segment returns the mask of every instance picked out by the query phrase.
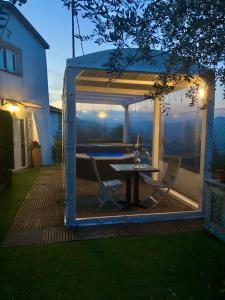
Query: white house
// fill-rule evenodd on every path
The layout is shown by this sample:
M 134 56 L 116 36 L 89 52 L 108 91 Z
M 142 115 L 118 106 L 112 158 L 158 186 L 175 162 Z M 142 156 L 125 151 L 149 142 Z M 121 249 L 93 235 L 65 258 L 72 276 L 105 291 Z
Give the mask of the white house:
M 14 139 L 14 169 L 18 169 L 26 167 L 30 164 L 30 144 L 33 140 L 37 140 L 41 144 L 43 163 L 47 164 L 51 163 L 51 148 L 52 142 L 50 118 L 49 107 L 48 81 L 47 74 L 46 49 L 49 49 L 49 45 L 15 6 L 8 2 L 0 1 L 0 5 L 1 9 L 5 14 L 6 19 L 5 28 L 0 27 L 0 109 L 9 110 L 13 117 Z

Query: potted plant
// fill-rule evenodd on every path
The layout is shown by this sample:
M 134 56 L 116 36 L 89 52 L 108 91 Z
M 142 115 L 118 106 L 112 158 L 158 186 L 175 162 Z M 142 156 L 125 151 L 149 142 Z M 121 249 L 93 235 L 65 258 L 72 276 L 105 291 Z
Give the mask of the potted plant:
M 219 152 L 215 151 L 214 150 L 213 157 L 211 164 L 211 169 L 212 177 L 215 179 L 217 179 L 223 182 L 225 182 L 225 154 L 217 153 Z
M 43 164 L 42 163 L 41 146 L 38 141 L 32 141 L 31 146 L 32 162 L 33 166 L 35 167 L 39 167 Z

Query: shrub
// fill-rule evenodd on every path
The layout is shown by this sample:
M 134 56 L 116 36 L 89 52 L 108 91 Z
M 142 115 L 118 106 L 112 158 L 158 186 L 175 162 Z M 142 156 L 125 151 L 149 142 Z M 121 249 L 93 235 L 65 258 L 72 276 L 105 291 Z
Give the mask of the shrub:
M 55 164 L 56 163 L 62 163 L 62 137 L 59 135 L 54 138 L 54 142 L 52 148 L 52 158 Z

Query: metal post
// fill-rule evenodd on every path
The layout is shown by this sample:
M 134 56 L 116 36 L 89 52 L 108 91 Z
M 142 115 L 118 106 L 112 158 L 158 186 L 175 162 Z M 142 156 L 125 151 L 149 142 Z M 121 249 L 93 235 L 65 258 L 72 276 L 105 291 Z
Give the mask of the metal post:
M 72 57 L 75 58 L 75 28 L 74 30 L 75 22 L 75 18 L 74 14 L 75 10 L 75 0 L 72 0 L 71 3 L 72 21 Z
M 123 137 L 123 143 L 128 143 L 129 127 L 129 105 L 124 105 L 125 110 L 124 119 Z
M 209 80 L 206 82 L 207 86 L 206 92 L 207 98 L 206 105 L 207 103 L 207 109 L 203 111 L 202 141 L 201 144 L 202 149 L 201 150 L 201 172 L 203 175 L 202 181 L 203 189 L 202 199 L 200 201 L 199 205 L 199 209 L 200 207 L 204 212 L 206 205 L 207 207 L 207 198 L 208 192 L 206 180 L 211 178 L 211 170 L 210 165 L 212 160 L 213 142 L 213 129 L 214 117 L 215 95 L 215 84 L 214 80 L 210 81 Z
M 153 127 L 153 131 L 152 150 L 152 164 L 154 168 L 159 168 L 159 152 L 160 134 L 160 130 L 161 114 L 160 99 L 156 98 L 154 101 L 154 108 Z M 152 174 L 152 178 L 155 180 L 159 179 L 158 178 L 158 172 Z
M 66 74 L 66 83 L 65 107 L 66 111 L 65 128 L 65 154 L 66 168 L 65 166 L 66 177 L 65 181 L 66 185 L 66 218 L 65 222 L 67 226 L 71 226 L 75 220 L 76 214 L 76 204 L 75 200 L 76 192 L 76 158 L 75 160 L 76 154 L 76 133 L 75 129 L 76 123 L 76 117 L 75 94 L 75 78 L 76 74 L 73 69 L 67 67 Z

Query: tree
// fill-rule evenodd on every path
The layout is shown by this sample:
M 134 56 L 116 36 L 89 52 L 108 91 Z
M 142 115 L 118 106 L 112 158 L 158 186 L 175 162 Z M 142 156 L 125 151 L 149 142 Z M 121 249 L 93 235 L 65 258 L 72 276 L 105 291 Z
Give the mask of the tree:
M 0 36 L 1 38 L 7 26 L 9 18 L 9 16 L 8 12 L 4 11 L 4 1 L 0 1 L 1 2 L 0 5 L 0 31 L 1 29 L 0 34 Z M 20 6 L 27 3 L 27 0 L 10 0 L 8 1 L 15 5 L 18 4 Z
M 18 3 L 19 7 L 20 6 L 24 4 L 26 4 L 27 0 L 9 0 L 13 5 L 14 3 L 14 5 Z
M 77 33 L 76 37 L 83 41 L 92 39 L 96 44 L 110 43 L 116 48 L 108 64 L 111 69 L 116 71 L 120 68 L 121 49 L 125 47 L 135 47 L 139 48 L 139 55 L 136 57 L 131 57 L 127 58 L 128 63 L 132 63 L 139 59 L 144 59 L 150 61 L 155 58 L 152 55 L 151 49 L 158 49 L 169 54 L 168 70 L 167 74 L 163 74 L 156 86 L 157 92 L 166 94 L 169 92 L 168 79 L 171 80 L 171 68 L 176 64 L 180 64 L 179 74 L 187 74 L 186 79 L 190 81 L 191 75 L 191 67 L 194 63 L 198 65 L 202 76 L 210 79 L 214 76 L 220 81 L 221 85 L 225 86 L 225 9 L 224 0 L 145 0 L 92 0 L 88 1 L 78 0 L 74 2 L 74 14 L 79 14 L 84 18 L 90 20 L 94 25 L 94 30 L 87 36 L 83 36 Z M 194 106 L 197 93 L 199 86 L 196 82 L 196 88 L 187 93 L 191 100 L 190 104 Z M 67 0 L 62 0 L 69 9 L 73 1 Z M 179 80 L 179 76 L 173 76 L 174 83 Z

